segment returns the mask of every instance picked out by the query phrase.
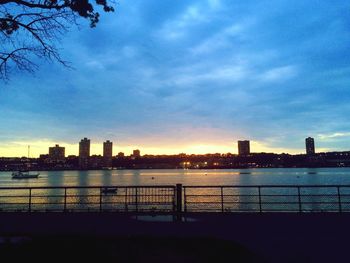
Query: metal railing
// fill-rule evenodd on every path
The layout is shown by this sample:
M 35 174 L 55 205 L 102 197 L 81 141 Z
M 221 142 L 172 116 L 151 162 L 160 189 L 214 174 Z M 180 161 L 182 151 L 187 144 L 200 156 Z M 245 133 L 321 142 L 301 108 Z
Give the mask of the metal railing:
M 233 212 L 256 212 L 260 213 L 267 212 L 350 212 L 350 185 L 270 185 L 210 186 L 185 186 L 179 185 L 151 186 L 111 186 L 61 187 L 0 187 L 0 212 L 12 212 L 16 211 L 31 212 L 44 212 L 48 211 L 71 212 L 89 211 L 94 212 L 134 212 L 138 213 L 151 212 L 163 213 L 212 212 L 228 213 Z
M 85 211 L 96 212 L 100 211 L 127 212 L 171 212 L 175 211 L 175 186 L 111 186 L 101 187 L 93 186 L 91 187 L 0 187 L 0 211 L 26 211 L 30 212 L 41 211 L 51 211 L 74 212 Z
M 296 186 L 290 185 L 264 185 L 254 186 L 243 185 L 239 186 L 183 186 L 184 198 L 184 212 L 350 212 L 350 185 L 328 185 L 324 186 L 316 185 L 300 185 Z

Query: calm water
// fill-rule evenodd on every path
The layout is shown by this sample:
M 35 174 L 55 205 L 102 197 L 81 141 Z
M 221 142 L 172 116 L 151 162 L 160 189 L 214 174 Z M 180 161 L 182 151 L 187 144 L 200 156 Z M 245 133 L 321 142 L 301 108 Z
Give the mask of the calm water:
M 311 184 L 321 185 L 334 184 L 350 184 L 350 168 L 318 168 L 314 169 L 306 168 L 275 168 L 273 169 L 255 169 L 195 170 L 115 170 L 109 171 L 105 170 L 101 171 L 97 170 L 85 171 L 41 171 L 38 179 L 29 179 L 15 180 L 11 179 L 11 172 L 0 172 L 0 186 L 69 186 L 134 185 L 173 185 L 179 183 L 186 185 L 267 185 L 296 184 L 300 185 Z

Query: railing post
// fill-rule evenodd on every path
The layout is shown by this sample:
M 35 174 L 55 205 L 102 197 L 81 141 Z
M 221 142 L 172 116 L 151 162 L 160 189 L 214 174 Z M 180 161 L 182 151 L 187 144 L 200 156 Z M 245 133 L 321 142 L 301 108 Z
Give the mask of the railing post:
M 99 203 L 99 212 L 103 211 L 102 210 L 102 188 L 100 188 Z
M 187 202 L 186 191 L 186 187 L 184 187 L 183 190 L 184 194 L 183 192 L 184 200 L 183 204 L 184 202 L 184 211 L 186 214 L 187 210 Z
M 261 186 L 258 186 L 258 190 L 259 200 L 259 209 L 260 213 L 262 213 L 262 209 L 261 196 Z
M 66 212 L 67 198 L 67 189 L 65 186 L 64 191 L 64 212 Z
M 300 190 L 300 186 L 297 187 L 298 191 L 298 197 L 299 211 L 301 214 L 302 210 L 301 197 Z
M 221 186 L 221 212 L 224 212 L 224 199 L 223 190 L 223 186 Z
M 341 187 L 337 186 L 338 200 L 338 205 L 340 214 L 342 212 L 341 197 L 340 192 L 340 188 Z
M 138 212 L 138 187 L 136 187 L 135 190 L 135 198 L 136 212 Z
M 182 184 L 176 184 L 176 206 L 177 220 L 180 221 L 181 221 L 182 205 Z
M 29 188 L 29 198 L 28 211 L 31 212 L 31 201 L 32 193 L 31 195 L 32 190 L 33 189 Z
M 125 212 L 128 212 L 128 189 L 126 186 L 125 191 Z

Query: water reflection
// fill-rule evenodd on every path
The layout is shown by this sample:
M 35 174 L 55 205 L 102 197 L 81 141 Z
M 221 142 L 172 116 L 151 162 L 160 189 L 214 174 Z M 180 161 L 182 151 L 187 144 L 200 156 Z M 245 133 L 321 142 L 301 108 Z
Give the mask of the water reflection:
M 233 209 L 241 211 L 258 210 L 259 197 L 258 196 L 258 189 L 256 188 L 235 188 L 234 190 L 234 194 L 237 195 L 235 198 L 238 203 L 239 204 L 233 204 L 235 205 Z M 238 185 L 251 185 L 253 184 L 252 180 L 253 176 L 250 176 L 251 172 L 250 170 L 247 170 L 244 175 L 240 173 Z
M 350 184 L 350 168 L 341 168 L 327 169 L 323 168 L 307 169 L 297 169 L 261 169 L 239 170 L 232 169 L 228 170 L 184 170 L 180 169 L 176 170 L 134 170 L 72 171 L 57 172 L 53 171 L 47 172 L 42 172 L 38 179 L 16 180 L 11 180 L 11 174 L 7 172 L 0 172 L 0 186 L 22 186 L 26 187 L 33 186 L 73 186 L 114 185 L 174 185 L 179 183 L 185 185 L 251 185 L 262 185 L 267 184 L 271 185 L 290 184 L 294 185 L 299 184 Z

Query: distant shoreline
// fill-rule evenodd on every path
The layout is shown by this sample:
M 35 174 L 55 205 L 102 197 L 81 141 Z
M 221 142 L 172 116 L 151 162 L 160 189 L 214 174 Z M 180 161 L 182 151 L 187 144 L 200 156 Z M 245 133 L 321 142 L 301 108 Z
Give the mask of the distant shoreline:
M 188 170 L 192 171 L 219 170 L 240 170 L 261 169 L 320 169 L 324 168 L 333 169 L 346 168 L 350 168 L 350 167 L 334 167 L 328 166 L 330 167 L 256 167 L 234 168 L 219 168 L 221 167 L 213 168 L 190 168 L 186 169 L 180 168 L 136 168 L 114 169 L 49 169 L 34 169 L 30 171 L 34 171 L 50 172 L 57 171 L 77 171 L 82 172 L 87 171 L 85 172 L 92 171 L 114 171 L 135 170 L 133 171 L 142 170 Z M 0 170 L 0 172 L 13 172 L 13 170 Z

